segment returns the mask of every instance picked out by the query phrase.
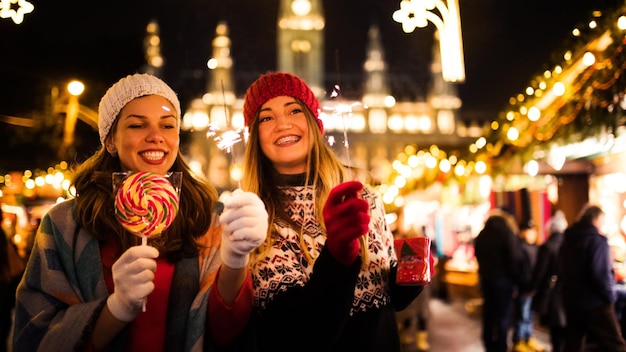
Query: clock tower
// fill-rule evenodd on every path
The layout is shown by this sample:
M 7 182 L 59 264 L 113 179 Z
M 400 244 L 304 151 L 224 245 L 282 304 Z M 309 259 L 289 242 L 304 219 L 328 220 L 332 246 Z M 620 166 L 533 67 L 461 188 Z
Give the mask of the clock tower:
M 277 46 L 278 70 L 294 73 L 306 81 L 316 95 L 320 98 L 324 93 L 324 32 L 325 23 L 321 1 L 317 0 L 281 0 L 280 4 L 277 28 Z

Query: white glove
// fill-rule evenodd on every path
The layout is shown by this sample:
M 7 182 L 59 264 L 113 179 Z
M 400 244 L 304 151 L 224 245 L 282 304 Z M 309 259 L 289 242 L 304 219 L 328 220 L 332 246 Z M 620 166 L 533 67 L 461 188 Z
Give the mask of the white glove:
M 159 251 L 155 248 L 151 246 L 134 246 L 125 251 L 116 262 L 112 265 L 112 274 L 114 285 L 114 293 L 110 295 L 107 301 L 107 305 L 114 317 L 121 321 L 128 322 L 132 321 L 142 309 L 142 306 L 147 297 L 155 288 L 154 281 L 157 264 L 155 259 L 159 256 Z
M 224 205 L 224 210 L 219 218 L 222 228 L 222 240 L 220 250 L 220 255 L 223 263 L 229 267 L 236 269 L 245 267 L 249 259 L 249 253 L 265 241 L 267 235 L 268 225 L 268 215 L 264 204 L 256 194 L 236 189 L 230 197 L 225 197 L 222 201 Z

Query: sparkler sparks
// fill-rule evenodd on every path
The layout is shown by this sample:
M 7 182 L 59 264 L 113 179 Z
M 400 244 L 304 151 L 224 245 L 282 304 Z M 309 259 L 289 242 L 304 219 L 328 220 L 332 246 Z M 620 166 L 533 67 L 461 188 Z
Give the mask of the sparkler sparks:
M 214 125 L 209 124 L 209 130 L 207 133 L 207 138 L 213 138 L 216 143 L 218 148 L 232 154 L 232 147 L 238 142 L 242 141 L 241 133 L 241 129 L 230 130 L 226 130 L 220 133 L 219 128 Z
M 209 122 L 207 134 L 206 133 L 207 138 L 213 138 L 219 150 L 226 150 L 226 153 L 231 155 L 232 163 L 236 166 L 236 159 L 234 155 L 234 150 L 233 146 L 237 143 L 243 140 L 242 135 L 243 128 L 228 129 L 221 131 L 218 125 Z M 231 124 L 226 103 L 226 98 L 223 81 L 222 82 L 222 95 L 224 99 L 224 114 L 227 128 L 231 126 Z M 240 189 L 240 179 L 237 179 L 238 186 Z
M 349 142 L 347 133 L 346 118 L 351 116 L 353 111 L 353 107 L 361 105 L 358 101 L 351 104 L 346 104 L 342 102 L 340 93 L 341 87 L 336 83 L 332 92 L 329 98 L 339 98 L 339 103 L 332 106 L 324 106 L 323 109 L 325 111 L 331 111 L 330 116 L 338 117 L 342 119 L 343 130 L 344 140 L 343 142 L 346 153 L 347 166 L 350 171 L 351 169 L 351 162 L 350 157 Z M 330 142 L 334 144 L 334 140 Z

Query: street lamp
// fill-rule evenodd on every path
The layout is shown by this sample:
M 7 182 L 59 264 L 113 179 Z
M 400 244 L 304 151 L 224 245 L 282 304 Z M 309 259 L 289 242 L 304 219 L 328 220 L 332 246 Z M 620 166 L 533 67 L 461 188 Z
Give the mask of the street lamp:
M 79 110 L 80 105 L 79 104 L 78 98 L 84 91 L 85 87 L 83 83 L 74 79 L 67 86 L 67 91 L 69 94 L 68 99 L 68 103 L 66 107 L 66 113 L 62 148 L 68 155 L 67 149 L 73 145 L 74 139 L 74 133 Z

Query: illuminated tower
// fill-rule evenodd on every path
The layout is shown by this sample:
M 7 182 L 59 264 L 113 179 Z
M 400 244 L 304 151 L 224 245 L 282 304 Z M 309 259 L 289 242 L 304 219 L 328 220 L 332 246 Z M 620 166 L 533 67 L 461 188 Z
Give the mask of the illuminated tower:
M 233 107 L 237 101 L 234 91 L 233 68 L 233 60 L 231 56 L 231 40 L 229 36 L 229 28 L 225 22 L 219 22 L 215 31 L 215 36 L 211 43 L 212 55 L 207 61 L 206 66 L 209 71 L 206 83 L 206 90 L 201 99 L 197 98 L 192 100 L 183 117 L 181 129 L 190 132 L 190 140 L 187 155 L 189 166 L 199 175 L 203 175 L 220 191 L 233 188 L 231 181 L 238 180 L 235 176 L 229 174 L 235 162 L 233 152 L 228 153 L 219 149 L 214 140 L 215 135 L 208 133 L 213 130 L 222 131 L 228 130 L 236 126 L 243 127 L 243 117 L 240 110 L 233 115 Z M 238 152 L 238 156 L 243 154 Z
M 378 26 L 372 26 L 368 33 L 368 45 L 366 55 L 366 60 L 363 66 L 366 78 L 363 98 L 363 102 L 369 109 L 369 115 L 368 124 L 372 133 L 385 133 L 387 129 L 387 112 L 386 107 L 393 102 L 385 101 L 390 98 L 390 92 L 389 85 L 387 81 L 387 67 L 384 57 L 384 53 Z
M 213 54 L 206 64 L 210 72 L 208 77 L 206 94 L 201 98 L 208 107 L 210 122 L 223 129 L 232 126 L 227 126 L 230 118 L 232 117 L 232 107 L 236 99 L 234 91 L 233 72 L 232 74 L 233 62 L 230 51 L 231 45 L 231 40 L 229 36 L 229 30 L 226 22 L 220 22 L 216 28 L 215 37 L 212 42 Z
M 321 1 L 317 0 L 281 0 L 279 10 L 277 29 L 277 48 L 278 70 L 291 72 L 303 78 L 318 97 L 323 94 L 324 70 L 324 31 L 325 23 Z
M 164 60 L 161 54 L 161 44 L 158 21 L 154 20 L 151 20 L 146 27 L 146 35 L 143 43 L 146 62 L 142 69 L 143 72 L 157 76 L 161 76 L 164 63 Z

